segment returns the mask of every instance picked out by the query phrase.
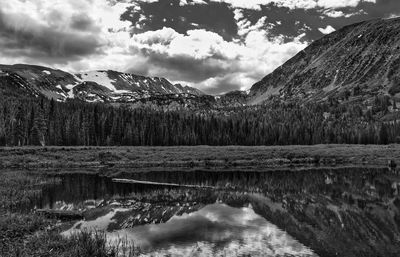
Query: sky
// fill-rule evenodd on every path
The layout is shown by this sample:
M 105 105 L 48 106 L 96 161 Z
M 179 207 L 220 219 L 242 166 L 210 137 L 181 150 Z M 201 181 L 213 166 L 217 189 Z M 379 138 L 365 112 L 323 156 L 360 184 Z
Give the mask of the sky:
M 0 0 L 0 63 L 5 64 L 25 63 L 47 66 L 73 72 L 80 72 L 94 70 L 113 70 L 147 76 L 164 77 L 173 82 L 195 87 L 209 94 L 219 94 L 234 90 L 245 90 L 288 60 L 315 40 L 346 25 L 365 20 L 380 18 L 391 18 L 400 16 L 400 0 L 394 0 Z

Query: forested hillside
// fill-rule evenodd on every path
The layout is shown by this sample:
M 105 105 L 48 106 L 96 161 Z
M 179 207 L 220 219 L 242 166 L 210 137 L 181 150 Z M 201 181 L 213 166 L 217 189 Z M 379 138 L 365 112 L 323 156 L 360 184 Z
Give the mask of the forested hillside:
M 333 102 L 321 105 L 302 105 L 278 103 L 267 106 L 238 107 L 192 111 L 182 108 L 174 111 L 156 110 L 149 108 L 132 108 L 127 105 L 118 107 L 97 103 L 88 103 L 77 100 L 72 100 L 62 103 L 44 98 L 18 97 L 4 97 L 0 102 L 0 146 L 47 145 L 206 145 L 276 145 L 342 143 L 357 144 L 386 144 L 400 141 L 400 124 L 395 117 L 388 118 L 389 99 L 376 98 L 373 109 L 366 111 L 360 106 L 352 105 L 346 106 Z

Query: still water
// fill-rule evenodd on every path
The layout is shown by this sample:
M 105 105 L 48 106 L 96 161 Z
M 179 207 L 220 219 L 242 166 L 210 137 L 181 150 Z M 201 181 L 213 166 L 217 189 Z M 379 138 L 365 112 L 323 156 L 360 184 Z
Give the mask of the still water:
M 61 233 L 65 236 L 84 230 L 105 231 L 110 244 L 117 243 L 122 239 L 133 243 L 140 248 L 144 256 L 317 256 L 312 250 L 304 246 L 291 236 L 256 213 L 250 204 L 243 199 L 244 193 L 239 191 L 228 192 L 206 189 L 192 189 L 151 186 L 147 185 L 114 183 L 110 178 L 96 175 L 78 174 L 67 174 L 62 176 L 61 183 L 45 187 L 36 207 L 51 209 L 95 212 L 94 216 L 78 221 L 69 229 Z M 234 194 L 235 201 L 223 199 Z M 100 214 L 96 213 L 95 209 L 101 209 Z M 185 182 L 200 182 L 186 180 Z
M 195 185 L 208 187 L 190 188 L 175 186 L 115 183 L 111 178 L 92 174 L 73 173 L 60 176 L 59 182 L 45 187 L 35 203 L 35 208 L 77 211 L 83 213 L 84 219 L 74 222 L 71 228 L 62 233 L 66 236 L 82 230 L 106 231 L 110 245 L 124 239 L 133 243 L 143 251 L 144 256 L 318 256 L 375 256 L 384 253 L 388 256 L 395 256 L 400 250 L 400 236 L 398 230 L 400 222 L 399 175 L 385 168 L 350 168 L 267 171 L 268 172 L 223 172 L 207 171 L 179 172 L 170 171 L 130 172 L 120 172 L 118 177 L 138 180 L 185 185 Z

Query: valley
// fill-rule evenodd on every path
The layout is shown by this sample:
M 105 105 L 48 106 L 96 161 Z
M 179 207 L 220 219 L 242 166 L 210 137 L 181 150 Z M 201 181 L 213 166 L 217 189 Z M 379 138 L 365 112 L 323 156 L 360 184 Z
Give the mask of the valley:
M 181 254 L 185 256 L 345 256 L 398 256 L 400 247 L 400 144 L 400 53 L 400 18 L 371 20 L 346 26 L 317 40 L 245 91 L 234 91 L 216 95 L 208 95 L 195 88 L 171 82 L 165 78 L 140 76 L 132 73 L 107 70 L 72 72 L 28 64 L 0 65 L 0 256 L 114 257 L 125 256 L 160 256 Z

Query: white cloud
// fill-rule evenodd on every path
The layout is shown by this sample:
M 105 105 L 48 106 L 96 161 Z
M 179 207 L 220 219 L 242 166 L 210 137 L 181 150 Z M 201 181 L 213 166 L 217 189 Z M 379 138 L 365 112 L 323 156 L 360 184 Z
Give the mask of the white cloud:
M 249 87 L 264 76 L 272 71 L 307 46 L 307 43 L 299 41 L 303 35 L 301 35 L 292 42 L 285 42 L 283 38 L 268 39 L 268 32 L 258 29 L 264 23 L 264 19 L 260 19 L 258 26 L 249 26 L 246 22 L 239 28 L 244 36 L 244 42 L 227 42 L 222 37 L 215 33 L 203 30 L 191 30 L 185 34 L 180 34 L 170 28 L 164 28 L 160 30 L 144 33 L 133 36 L 132 41 L 132 45 L 133 49 L 138 49 L 148 55 L 154 55 L 161 56 L 166 59 L 184 58 L 193 62 L 204 60 L 198 65 L 211 65 L 227 71 L 216 75 L 212 74 L 201 81 L 189 81 L 183 82 L 179 80 L 179 71 L 168 71 L 168 67 L 162 67 L 152 66 L 148 72 L 155 77 L 159 73 L 163 73 L 170 74 L 177 73 L 172 79 L 183 84 L 188 84 L 199 88 L 207 92 L 216 92 L 215 88 L 230 90 L 236 85 L 237 89 Z M 200 71 L 203 68 L 197 67 Z
M 334 9 L 326 9 L 328 10 L 324 10 L 322 13 L 327 16 L 332 18 L 336 18 L 343 17 L 348 18 L 353 16 L 358 15 L 366 14 L 367 13 L 363 10 L 362 9 L 356 12 L 349 13 L 345 13 L 341 11 L 338 11 Z
M 272 1 L 266 0 L 251 0 L 253 1 L 245 0 L 213 0 L 211 1 L 218 2 L 224 2 L 232 5 L 232 7 L 238 8 L 249 9 L 260 10 L 260 5 L 264 4 Z
M 164 54 L 172 57 L 177 56 L 186 56 L 195 59 L 206 59 L 216 55 L 226 58 L 235 58 L 238 54 L 237 44 L 226 42 L 219 34 L 201 29 L 195 30 L 189 30 L 186 35 L 177 33 L 176 31 L 171 28 L 165 28 L 155 31 L 150 31 L 135 35 L 132 37 L 131 46 L 138 49 L 143 49 L 160 54 Z
M 158 44 L 163 45 L 170 44 L 172 40 L 178 36 L 179 36 L 179 32 L 178 34 L 174 29 L 164 27 L 163 29 L 154 31 L 149 31 L 139 34 L 133 35 L 132 40 L 145 46 L 145 45 L 152 46 Z
M 325 34 L 329 34 L 336 31 L 332 26 L 329 25 L 325 28 L 321 28 L 317 29 L 322 33 Z
M 238 29 L 238 35 L 242 37 L 246 35 L 250 32 L 252 31 L 256 31 L 260 30 L 265 26 L 267 17 L 261 17 L 253 26 L 249 20 L 245 19 L 243 19 L 243 15 L 242 17 L 241 12 L 235 12 L 235 17 L 237 21 Z
M 388 16 L 387 19 L 399 18 L 400 16 L 400 14 L 392 14 Z
M 208 4 L 202 0 L 193 0 L 190 2 L 189 2 L 186 0 L 180 0 L 180 1 L 179 5 L 182 6 L 188 5 L 191 4 L 189 5 L 202 4 Z
M 193 3 L 196 4 L 208 4 L 202 0 L 193 0 Z
M 157 2 L 160 0 L 135 0 L 136 2 L 140 2 L 151 3 Z
M 287 7 L 291 9 L 312 9 L 317 7 L 318 5 L 318 1 L 308 0 L 280 0 L 278 1 L 272 1 L 274 2 L 279 6 Z
M 361 0 L 319 0 L 318 3 L 318 5 L 326 8 L 332 8 L 349 7 L 353 7 L 357 6 L 360 1 Z
M 343 17 L 346 15 L 341 11 L 338 11 L 330 9 L 329 10 L 325 10 L 324 13 L 326 16 L 334 18 Z
M 327 9 L 332 8 L 353 7 L 357 6 L 361 2 L 367 2 L 376 3 L 376 0 L 211 0 L 217 2 L 224 2 L 232 5 L 232 7 L 237 8 L 249 9 L 260 10 L 260 5 L 266 5 L 272 3 L 276 4 L 278 6 L 287 7 L 291 9 L 312 9 L 318 7 Z

